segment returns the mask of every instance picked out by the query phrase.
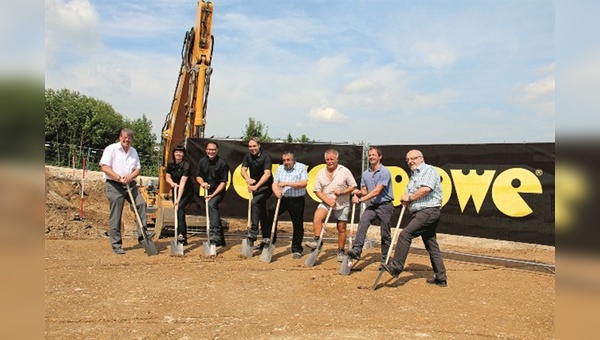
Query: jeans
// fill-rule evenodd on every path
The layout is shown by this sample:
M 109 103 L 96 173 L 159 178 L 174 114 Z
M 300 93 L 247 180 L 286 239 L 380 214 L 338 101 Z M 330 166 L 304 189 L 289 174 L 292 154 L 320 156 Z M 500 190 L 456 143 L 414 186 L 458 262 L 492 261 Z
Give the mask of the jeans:
M 380 204 L 372 204 L 367 206 L 363 213 L 359 222 L 355 240 L 352 247 L 355 250 L 360 254 L 362 250 L 368 229 L 372 222 L 378 217 L 380 221 L 381 244 L 382 260 L 385 260 L 391 243 L 391 219 L 394 209 L 392 202 L 385 202 Z

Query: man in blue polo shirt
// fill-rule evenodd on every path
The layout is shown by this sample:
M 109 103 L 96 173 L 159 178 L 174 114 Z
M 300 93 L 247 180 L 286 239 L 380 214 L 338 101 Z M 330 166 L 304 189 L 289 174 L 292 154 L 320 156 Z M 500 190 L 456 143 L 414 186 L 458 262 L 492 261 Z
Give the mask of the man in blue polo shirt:
M 361 181 L 361 189 L 354 190 L 353 203 L 365 203 L 366 207 L 361 217 L 352 249 L 348 251 L 348 256 L 354 260 L 359 260 L 361 255 L 367 231 L 372 222 L 378 218 L 381 223 L 380 227 L 381 237 L 381 251 L 382 255 L 381 262 L 384 262 L 391 242 L 391 228 L 390 223 L 394 208 L 392 201 L 394 200 L 393 194 L 391 176 L 391 172 L 381 163 L 382 153 L 380 149 L 375 147 L 370 147 L 368 151 L 368 156 L 369 168 L 362 174 Z

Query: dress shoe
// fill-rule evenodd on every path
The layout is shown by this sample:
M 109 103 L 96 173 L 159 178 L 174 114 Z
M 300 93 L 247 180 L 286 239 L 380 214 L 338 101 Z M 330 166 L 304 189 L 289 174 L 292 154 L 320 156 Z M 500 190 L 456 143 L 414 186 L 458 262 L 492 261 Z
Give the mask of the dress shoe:
M 382 268 L 388 272 L 389 274 L 395 278 L 398 278 L 402 270 L 397 268 L 394 266 L 390 264 L 381 263 L 381 268 Z
M 436 285 L 440 287 L 447 287 L 447 281 L 445 280 L 440 280 L 436 278 L 432 279 L 429 279 L 425 281 L 429 284 L 433 284 Z

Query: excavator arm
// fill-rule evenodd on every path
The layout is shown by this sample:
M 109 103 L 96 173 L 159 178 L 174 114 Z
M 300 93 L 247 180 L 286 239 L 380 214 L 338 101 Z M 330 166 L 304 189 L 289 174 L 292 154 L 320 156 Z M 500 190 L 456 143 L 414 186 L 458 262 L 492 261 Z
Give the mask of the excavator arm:
M 173 207 L 170 198 L 171 187 L 166 181 L 166 173 L 167 165 L 172 159 L 173 149 L 180 144 L 185 144 L 188 137 L 204 137 L 206 121 L 207 101 L 210 85 L 210 77 L 212 73 L 211 62 L 212 58 L 214 38 L 212 34 L 212 25 L 213 5 L 211 1 L 200 0 L 197 6 L 195 24 L 185 35 L 181 52 L 182 58 L 179 74 L 169 113 L 168 113 L 161 133 L 162 143 L 162 160 L 160 165 L 158 187 L 155 193 L 146 192 L 146 201 L 149 206 L 148 224 L 154 221 L 156 231 L 159 236 L 163 226 L 163 209 Z M 156 206 L 152 210 L 152 202 Z

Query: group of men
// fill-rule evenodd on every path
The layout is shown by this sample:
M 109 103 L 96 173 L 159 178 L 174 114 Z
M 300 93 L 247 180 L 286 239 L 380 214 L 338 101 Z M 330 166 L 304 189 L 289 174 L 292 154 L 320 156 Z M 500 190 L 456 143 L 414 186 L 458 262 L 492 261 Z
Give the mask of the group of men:
M 446 271 L 436 237 L 436 230 L 439 222 L 442 202 L 440 176 L 432 165 L 426 164 L 422 153 L 418 150 L 410 150 L 405 158 L 411 170 L 410 180 L 400 202 L 414 216 L 400 233 L 392 261 L 386 263 L 386 257 L 391 245 L 391 218 L 394 210 L 391 172 L 381 163 L 382 153 L 379 148 L 370 147 L 368 151 L 369 168 L 362 174 L 359 188 L 349 169 L 339 163 L 339 153 L 333 149 L 327 150 L 324 155 L 326 166 L 317 173 L 313 191 L 321 201 L 314 214 L 313 221 L 314 238 L 304 243 L 312 251 L 323 245 L 319 241 L 323 225 L 327 221 L 336 222 L 338 234 L 337 259 L 340 263 L 346 254 L 352 260 L 360 260 L 368 228 L 377 218 L 380 222 L 381 238 L 381 261 L 380 270 L 385 270 L 397 278 L 404 268 L 412 239 L 421 235 L 428 252 L 435 277 L 427 282 L 443 287 L 447 285 Z M 250 227 L 246 236 L 251 243 L 261 239 L 254 249 L 262 249 L 276 242 L 276 232 L 271 236 L 271 227 L 283 213 L 288 212 L 293 228 L 291 248 L 294 259 L 300 259 L 303 252 L 305 196 L 308 182 L 307 166 L 297 161 L 292 152 L 282 152 L 283 164 L 272 174 L 272 160 L 270 155 L 262 150 L 260 140 L 254 136 L 248 142 L 248 153 L 244 156 L 241 172 L 250 194 Z M 225 194 L 229 171 L 228 163 L 218 155 L 218 143 L 209 140 L 206 144 L 206 156 L 199 160 L 195 174 L 185 158 L 185 147 L 177 146 L 173 152 L 173 159 L 167 166 L 166 180 L 178 193 L 173 198 L 178 220 L 178 241 L 187 244 L 187 227 L 185 223 L 185 208 L 192 200 L 194 193 L 189 177 L 194 177 L 200 187 L 204 189 L 209 215 L 210 242 L 217 246 L 226 246 L 220 219 L 219 206 Z M 136 151 L 131 145 L 133 134 L 130 129 L 122 129 L 118 142 L 110 145 L 105 149 L 100 162 L 106 181 L 106 191 L 110 206 L 109 233 L 113 251 L 117 254 L 124 254 L 120 231 L 121 216 L 124 201 L 130 202 L 125 186 L 130 187 L 143 227 L 138 233 L 138 242 L 143 240 L 146 227 L 146 205 L 133 180 L 140 174 L 140 162 Z M 359 222 L 355 240 L 345 254 L 347 221 L 350 217 L 351 204 L 366 204 Z M 274 195 L 277 201 L 267 208 L 267 200 Z M 147 237 L 154 237 L 152 232 Z

